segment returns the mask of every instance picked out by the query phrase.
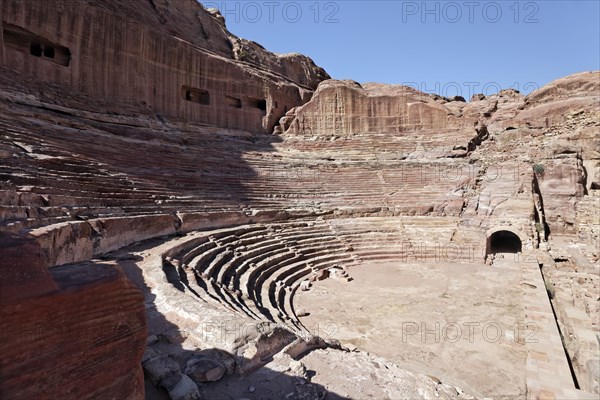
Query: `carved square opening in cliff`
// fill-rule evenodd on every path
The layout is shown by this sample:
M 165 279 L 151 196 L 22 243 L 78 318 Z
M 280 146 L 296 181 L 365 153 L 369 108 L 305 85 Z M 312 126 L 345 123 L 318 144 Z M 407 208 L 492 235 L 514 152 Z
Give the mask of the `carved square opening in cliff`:
M 63 66 L 69 66 L 71 59 L 71 53 L 69 48 L 54 43 L 48 39 L 38 35 L 30 31 L 15 25 L 9 24 L 3 24 L 3 39 L 5 44 L 12 49 L 25 53 L 29 53 L 30 55 L 44 59 Z
M 245 99 L 247 104 L 251 107 L 259 109 L 262 113 L 264 115 L 266 114 L 267 106 L 267 102 L 265 99 L 255 98 L 249 98 L 249 97 Z
M 37 57 L 41 57 L 42 55 L 42 47 L 40 43 L 35 42 L 31 42 L 30 47 L 30 54 Z
M 210 105 L 210 95 L 208 91 L 201 89 L 184 86 L 182 88 L 183 98 L 188 101 L 193 102 L 204 105 Z
M 43 53 L 45 57 L 50 58 L 54 58 L 55 54 L 55 52 L 54 48 L 49 46 L 45 46 L 44 48 L 44 52 Z
M 42 57 L 42 55 L 47 58 L 55 59 L 55 50 L 52 46 L 48 45 L 43 45 L 36 41 L 32 41 L 30 47 L 30 54 L 37 57 Z
M 262 99 L 257 102 L 257 107 L 262 111 L 266 111 L 267 107 L 267 105 L 266 100 Z
M 225 98 L 225 103 L 229 106 L 236 108 L 242 108 L 242 104 L 241 99 L 233 97 L 227 96 Z

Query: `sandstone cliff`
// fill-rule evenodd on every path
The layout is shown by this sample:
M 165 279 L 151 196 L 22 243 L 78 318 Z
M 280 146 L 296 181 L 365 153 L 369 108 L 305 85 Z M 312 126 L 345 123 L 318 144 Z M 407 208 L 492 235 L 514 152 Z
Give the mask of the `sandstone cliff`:
M 469 125 L 474 126 L 473 121 L 460 121 L 445 107 L 430 96 L 406 86 L 396 85 L 366 84 L 362 86 L 356 82 L 328 80 L 320 85 L 309 103 L 291 111 L 283 118 L 281 130 L 287 133 L 326 134 L 339 134 L 381 132 L 392 133 L 407 132 L 426 129 L 456 128 Z
M 82 399 L 115 398 L 143 399 L 143 372 L 139 363 L 146 340 L 146 324 L 143 297 L 139 290 L 130 283 L 119 268 L 109 264 L 89 263 L 48 269 L 39 246 L 33 239 L 20 237 L 0 232 L 0 257 L 2 261 L 0 277 L 0 330 L 2 339 L 0 343 L 0 373 L 1 377 L 0 396 L 9 399 L 55 398 L 78 398 Z
M 193 0 L 177 1 L 149 0 L 134 2 L 54 2 L 32 7 L 26 2 L 6 1 L 2 2 L 3 37 L 2 56 L 3 64 L 26 75 L 28 79 L 61 85 L 96 98 L 148 108 L 158 114 L 190 121 L 255 132 L 271 132 L 275 124 L 286 111 L 305 102 L 317 84 L 329 76 L 305 56 L 277 56 L 254 44 L 244 44 L 243 48 L 249 55 L 247 61 L 241 61 L 239 49 L 241 41 L 229 33 L 221 21 Z

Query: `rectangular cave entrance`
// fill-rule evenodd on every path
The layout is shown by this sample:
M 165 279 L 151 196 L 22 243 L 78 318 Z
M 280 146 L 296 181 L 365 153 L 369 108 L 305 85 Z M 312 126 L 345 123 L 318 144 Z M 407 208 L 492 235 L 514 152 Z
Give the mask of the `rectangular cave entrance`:
M 18 26 L 4 23 L 3 26 L 3 39 L 6 46 L 13 49 L 30 55 L 39 58 L 49 61 L 62 66 L 69 66 L 72 56 L 71 51 L 67 47 L 54 43 L 48 39 L 37 35 L 34 33 Z
M 250 107 L 260 110 L 263 115 L 266 115 L 267 107 L 267 101 L 264 99 L 247 97 L 246 99 L 245 97 L 245 101 L 248 105 Z
M 210 105 L 210 95 L 208 91 L 201 89 L 186 86 L 182 86 L 182 96 L 185 100 L 203 105 Z

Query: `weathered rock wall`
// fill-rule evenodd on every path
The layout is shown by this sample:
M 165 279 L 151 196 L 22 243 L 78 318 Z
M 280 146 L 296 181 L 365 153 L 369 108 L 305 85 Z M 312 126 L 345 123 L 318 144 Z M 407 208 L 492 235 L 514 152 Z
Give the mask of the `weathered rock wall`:
M 4 64 L 4 34 L 0 35 L 0 64 Z M 3 23 L 1 15 L 0 18 L 0 32 L 3 32 Z M 0 0 L 0 12 L 2 12 L 3 6 L 3 0 Z
M 282 120 L 282 130 L 290 134 L 299 133 L 320 135 L 379 132 L 392 133 L 408 132 L 426 129 L 453 129 L 467 127 L 474 127 L 475 120 L 460 120 L 453 115 L 450 110 L 426 94 L 405 86 L 395 85 L 367 84 L 363 86 L 353 81 L 341 81 L 329 80 L 320 84 L 311 101 L 303 106 L 289 112 Z
M 309 97 L 315 82 L 329 76 L 306 58 L 296 67 L 296 60 L 274 71 L 258 68 L 254 65 L 233 60 L 227 33 L 218 20 L 192 1 L 180 2 L 137 2 L 120 7 L 118 2 L 102 1 L 98 5 L 71 1 L 44 3 L 11 1 L 2 2 L 4 65 L 24 73 L 34 81 L 53 83 L 97 97 L 150 108 L 158 113 L 174 118 L 254 132 L 269 132 L 286 111 L 305 102 Z M 182 10 L 170 10 L 174 7 Z
M 544 202 L 546 218 L 551 234 L 573 234 L 577 232 L 576 215 L 576 204 L 584 198 L 592 187 L 595 176 L 594 166 L 600 161 L 600 141 L 598 134 L 600 127 L 600 71 L 575 74 L 552 82 L 527 96 L 523 108 L 514 119 L 515 126 L 526 126 L 530 129 L 535 129 L 537 137 L 531 141 L 531 146 L 538 149 L 533 156 L 532 162 L 540 168 L 539 179 L 539 188 Z
M 139 23 L 150 27 L 166 36 L 173 36 L 227 58 L 233 58 L 232 46 L 229 39 L 223 22 L 216 18 L 210 13 L 205 11 L 201 4 L 194 0 L 154 0 L 132 1 L 97 0 L 85 0 L 83 3 L 135 21 Z
M 58 398 L 65 399 L 123 398 L 140 400 L 144 398 L 143 373 L 140 363 L 146 340 L 146 321 L 142 293 L 128 281 L 122 271 L 114 265 L 92 263 L 67 265 L 49 270 L 35 240 L 0 232 L 0 336 L 0 397 L 8 399 Z
M 257 43 L 228 34 L 233 47 L 234 57 L 236 60 L 245 62 L 255 66 L 258 68 L 270 71 L 283 75 L 299 85 L 306 86 L 313 90 L 317 88 L 319 83 L 330 78 L 328 74 L 322 69 L 315 66 L 314 62 L 306 56 L 298 53 L 284 54 L 275 54 L 270 52 Z

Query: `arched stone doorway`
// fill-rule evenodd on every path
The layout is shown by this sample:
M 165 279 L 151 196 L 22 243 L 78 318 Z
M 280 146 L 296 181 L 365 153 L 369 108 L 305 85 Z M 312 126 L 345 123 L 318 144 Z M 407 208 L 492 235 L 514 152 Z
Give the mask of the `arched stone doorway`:
M 486 254 L 506 253 L 520 253 L 522 250 L 522 242 L 518 235 L 510 231 L 506 230 L 500 230 L 493 233 L 488 237 L 487 242 L 487 249 Z

